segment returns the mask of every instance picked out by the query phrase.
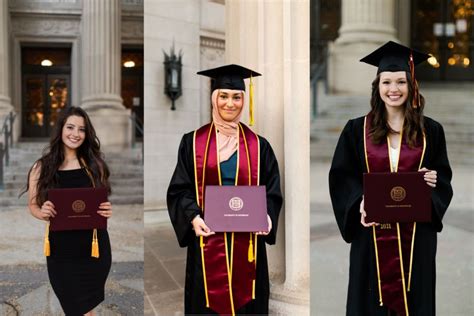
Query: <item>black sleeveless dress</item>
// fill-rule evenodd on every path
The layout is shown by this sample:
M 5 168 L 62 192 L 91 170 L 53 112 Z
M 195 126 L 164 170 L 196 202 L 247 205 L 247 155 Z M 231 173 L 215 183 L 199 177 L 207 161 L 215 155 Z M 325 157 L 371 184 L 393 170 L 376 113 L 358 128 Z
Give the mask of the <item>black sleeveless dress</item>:
M 111 265 L 111 251 L 109 238 L 107 230 L 98 230 L 99 258 L 91 257 L 91 249 L 93 230 L 78 230 L 70 231 L 49 232 L 51 254 L 47 258 L 47 268 L 51 285 L 66 315 L 83 315 L 91 310 L 104 300 L 104 287 Z M 91 181 L 84 169 L 58 171 L 59 188 L 68 188 L 91 187 Z

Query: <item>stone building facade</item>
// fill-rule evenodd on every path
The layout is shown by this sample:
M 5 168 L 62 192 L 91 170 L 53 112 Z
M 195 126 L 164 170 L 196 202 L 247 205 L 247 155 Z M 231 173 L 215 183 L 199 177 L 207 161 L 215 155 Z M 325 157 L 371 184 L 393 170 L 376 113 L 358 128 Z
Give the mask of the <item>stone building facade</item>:
M 124 106 L 122 72 L 123 50 L 131 46 L 143 51 L 143 0 L 12 0 L 1 1 L 0 48 L 0 117 L 2 122 L 5 115 L 12 111 L 17 115 L 15 122 L 15 139 L 23 140 L 38 137 L 47 137 L 59 110 L 68 105 L 80 106 L 87 110 L 91 117 L 102 143 L 110 148 L 122 148 L 130 143 L 131 135 L 130 115 L 132 110 Z M 134 111 L 143 106 L 143 98 L 139 94 L 139 89 L 135 89 L 135 105 Z M 46 59 L 52 64 L 42 64 Z

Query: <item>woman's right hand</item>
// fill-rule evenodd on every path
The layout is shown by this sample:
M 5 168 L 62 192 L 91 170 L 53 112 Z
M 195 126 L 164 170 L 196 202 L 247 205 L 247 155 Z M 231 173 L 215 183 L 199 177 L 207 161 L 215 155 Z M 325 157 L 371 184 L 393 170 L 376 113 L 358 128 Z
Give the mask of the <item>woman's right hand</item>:
M 209 227 L 205 224 L 204 220 L 198 215 L 191 221 L 191 223 L 195 232 L 196 236 L 202 236 L 207 237 L 211 235 L 215 234 L 215 232 L 212 232 Z
M 51 217 L 56 217 L 54 216 L 58 213 L 55 210 L 54 204 L 50 201 L 48 200 L 43 203 L 40 209 L 39 217 L 44 220 L 48 222 Z
M 366 223 L 365 218 L 367 216 L 366 212 L 364 208 L 364 198 L 362 198 L 362 200 L 360 204 L 361 221 L 360 219 L 361 224 L 365 227 L 370 227 L 375 225 L 376 226 L 380 224 L 375 222 Z

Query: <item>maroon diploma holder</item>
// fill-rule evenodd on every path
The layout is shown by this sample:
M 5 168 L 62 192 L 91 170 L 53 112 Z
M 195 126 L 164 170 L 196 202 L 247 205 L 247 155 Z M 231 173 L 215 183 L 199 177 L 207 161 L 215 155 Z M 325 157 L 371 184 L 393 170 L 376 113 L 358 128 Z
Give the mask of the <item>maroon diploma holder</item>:
M 364 189 L 364 208 L 367 214 L 365 220 L 367 223 L 371 222 L 384 223 L 407 222 L 431 222 L 431 187 L 424 181 L 424 172 L 400 172 L 398 173 L 367 173 L 363 175 Z
M 251 232 L 268 231 L 266 193 L 266 186 L 206 186 L 205 190 L 204 217 L 207 226 L 214 232 Z
M 100 203 L 108 201 L 107 188 L 66 188 L 64 189 L 52 189 L 48 190 L 48 199 L 54 204 L 57 214 L 54 218 L 50 218 L 50 231 L 76 230 L 91 229 L 107 229 L 107 219 L 97 213 Z

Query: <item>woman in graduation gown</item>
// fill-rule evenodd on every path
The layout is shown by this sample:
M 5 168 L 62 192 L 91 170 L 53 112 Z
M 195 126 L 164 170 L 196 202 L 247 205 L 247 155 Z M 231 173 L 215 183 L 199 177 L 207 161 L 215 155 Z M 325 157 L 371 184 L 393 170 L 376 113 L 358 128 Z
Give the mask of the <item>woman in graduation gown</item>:
M 435 315 L 435 282 L 436 278 L 435 261 L 438 234 L 443 228 L 442 220 L 452 197 L 451 179 L 452 174 L 448 159 L 443 128 L 437 121 L 423 115 L 424 98 L 419 94 L 414 72 L 415 65 L 426 60 L 429 56 L 393 42 L 389 42 L 361 60 L 378 68 L 377 76 L 372 85 L 371 111 L 366 116 L 350 120 L 343 129 L 336 148 L 329 175 L 330 194 L 336 219 L 343 238 L 346 242 L 351 243 L 349 280 L 346 315 L 370 316 L 375 315 Z M 365 217 L 362 176 L 368 172 L 403 172 L 420 171 L 425 172 L 424 179 L 432 188 L 432 221 L 428 223 L 365 223 Z
M 240 122 L 245 93 L 244 79 L 261 75 L 238 65 L 228 65 L 197 73 L 213 79 L 211 84 L 212 122 L 184 135 L 179 146 L 178 161 L 167 192 L 167 203 L 170 217 L 180 246 L 187 247 L 187 254 L 185 288 L 185 314 L 268 314 L 269 288 L 269 278 L 265 243 L 275 244 L 278 217 L 282 202 L 278 164 L 270 144 L 262 137 L 254 133 L 245 125 Z M 268 231 L 253 233 L 214 233 L 206 226 L 203 208 L 205 185 L 266 185 Z M 252 81 L 250 87 L 250 115 L 252 123 Z

